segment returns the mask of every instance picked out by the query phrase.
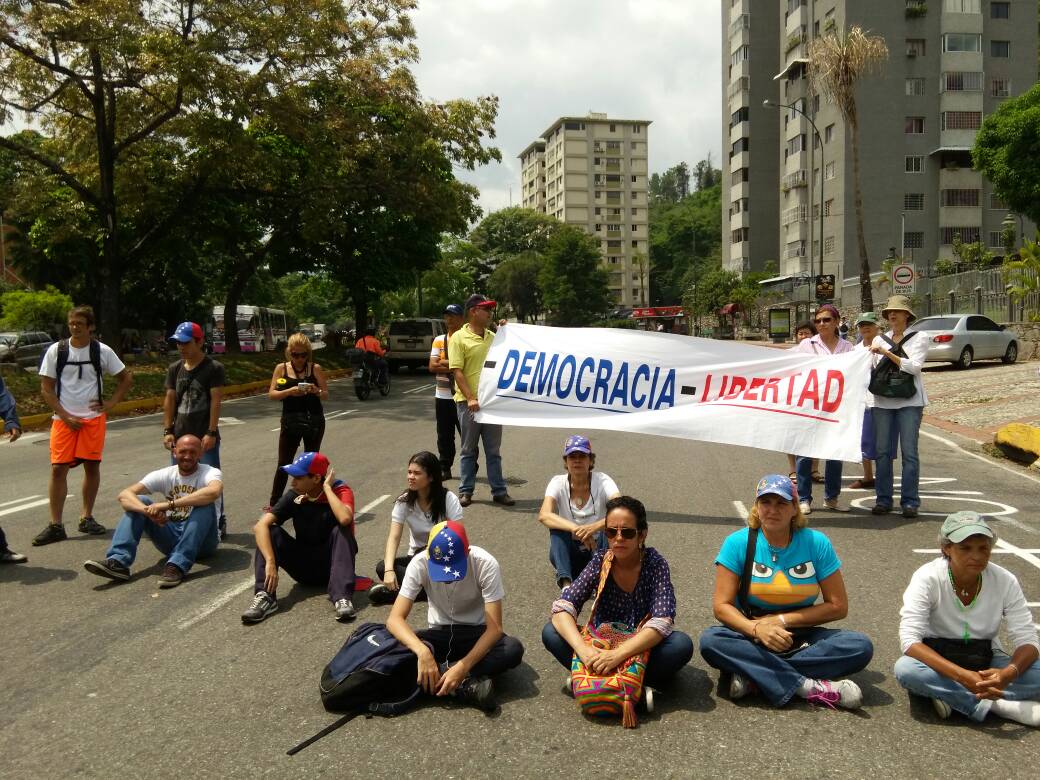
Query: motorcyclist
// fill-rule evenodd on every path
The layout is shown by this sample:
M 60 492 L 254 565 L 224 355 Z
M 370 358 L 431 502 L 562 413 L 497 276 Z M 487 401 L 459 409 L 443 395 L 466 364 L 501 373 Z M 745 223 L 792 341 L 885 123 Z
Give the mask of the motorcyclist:
M 388 366 L 385 359 L 386 351 L 375 334 L 375 328 L 367 327 L 364 331 L 364 335 L 356 341 L 355 347 L 365 352 L 366 356 L 377 370 L 377 384 L 384 385 L 387 381 Z

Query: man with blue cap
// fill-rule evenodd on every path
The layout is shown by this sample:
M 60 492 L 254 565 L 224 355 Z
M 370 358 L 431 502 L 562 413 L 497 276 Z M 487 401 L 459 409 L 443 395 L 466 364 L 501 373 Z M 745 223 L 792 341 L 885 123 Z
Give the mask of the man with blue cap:
M 259 623 L 279 609 L 276 595 L 280 569 L 284 569 L 293 579 L 302 584 L 327 587 L 337 620 L 345 623 L 357 617 L 352 601 L 355 584 L 355 558 L 358 549 L 354 534 L 354 494 L 345 482 L 337 479 L 328 458 L 319 452 L 305 452 L 292 463 L 281 467 L 291 477 L 291 487 L 273 507 L 262 515 L 253 528 L 257 546 L 254 558 L 255 579 L 254 596 L 250 606 L 240 617 L 245 624 Z M 295 537 L 285 530 L 284 524 L 292 519 Z
M 442 482 L 451 479 L 451 468 L 456 454 L 455 435 L 460 428 L 456 405 L 454 399 L 455 385 L 448 358 L 448 345 L 451 338 L 465 321 L 462 306 L 453 303 L 446 306 L 443 313 L 444 324 L 447 332 L 434 338 L 432 345 L 428 369 L 436 377 L 435 398 L 435 406 L 438 454 L 442 473 Z

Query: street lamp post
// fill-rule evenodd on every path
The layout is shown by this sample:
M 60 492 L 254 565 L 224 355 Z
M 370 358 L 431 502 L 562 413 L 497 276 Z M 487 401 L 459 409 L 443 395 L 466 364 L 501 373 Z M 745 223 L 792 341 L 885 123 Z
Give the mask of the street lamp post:
M 819 140 L 820 156 L 820 164 L 819 169 L 821 173 L 820 181 L 819 218 L 819 275 L 822 275 L 823 269 L 824 241 L 824 181 L 825 177 L 824 148 L 823 138 L 813 120 L 807 113 L 793 104 L 784 104 L 774 103 L 768 99 L 763 101 L 763 106 L 781 109 L 790 109 L 802 115 L 812 126 L 815 136 Z M 811 272 L 814 295 L 817 285 L 817 273 Z M 812 170 L 809 175 L 812 176 Z

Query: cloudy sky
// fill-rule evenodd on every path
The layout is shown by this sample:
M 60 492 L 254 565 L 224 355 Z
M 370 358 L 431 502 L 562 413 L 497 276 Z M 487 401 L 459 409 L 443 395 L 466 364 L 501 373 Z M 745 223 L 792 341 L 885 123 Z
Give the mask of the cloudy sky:
M 710 152 L 717 166 L 720 155 L 720 3 L 716 0 L 421 0 L 413 16 L 422 60 L 414 68 L 422 94 L 434 101 L 494 94 L 500 98 L 496 141 L 504 162 L 459 175 L 481 188 L 484 211 L 502 208 L 519 199 L 519 153 L 559 116 L 604 112 L 614 117 L 652 120 L 649 138 L 650 172 L 660 172 L 682 160 L 694 164 Z

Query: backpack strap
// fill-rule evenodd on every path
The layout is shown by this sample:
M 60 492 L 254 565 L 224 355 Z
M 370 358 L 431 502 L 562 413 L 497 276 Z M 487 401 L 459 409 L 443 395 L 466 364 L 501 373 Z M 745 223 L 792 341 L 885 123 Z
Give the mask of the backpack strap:
M 287 751 L 287 755 L 292 756 L 299 752 L 311 744 L 338 729 L 361 714 L 361 711 L 356 710 L 346 714 L 314 735 L 303 741 Z
M 600 577 L 591 611 L 587 625 L 589 627 L 594 627 L 594 622 L 595 612 L 601 595 L 608 580 L 613 561 L 613 552 L 608 550 L 604 557 L 600 570 Z
M 754 563 L 754 555 L 757 545 L 757 540 L 759 529 L 755 528 L 748 528 L 748 539 L 743 570 L 740 580 L 738 590 L 738 607 L 747 618 L 751 620 L 750 607 L 748 603 L 748 596 L 750 585 L 752 568 Z
M 103 399 L 102 365 L 101 360 L 101 345 L 99 341 L 95 339 L 91 339 L 89 346 L 89 360 L 95 371 L 97 390 L 97 399 L 100 403 Z
M 69 359 L 69 343 L 68 339 L 61 339 L 58 343 L 56 366 L 56 381 L 55 392 L 58 399 L 60 400 L 61 394 L 61 380 L 63 371 Z

